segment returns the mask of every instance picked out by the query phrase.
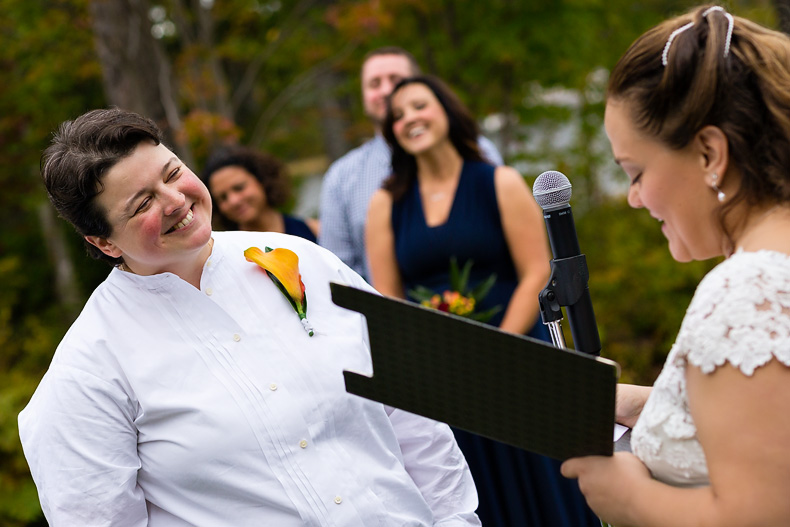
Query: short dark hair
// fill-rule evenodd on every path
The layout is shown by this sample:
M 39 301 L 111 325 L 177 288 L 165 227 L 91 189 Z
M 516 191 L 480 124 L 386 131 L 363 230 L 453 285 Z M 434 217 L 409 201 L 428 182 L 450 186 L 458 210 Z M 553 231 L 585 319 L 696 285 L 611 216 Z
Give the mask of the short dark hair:
M 262 185 L 265 192 L 267 205 L 273 208 L 278 208 L 286 204 L 290 196 L 290 184 L 285 165 L 273 155 L 248 147 L 237 145 L 233 145 L 220 148 L 214 151 L 209 157 L 200 178 L 210 190 L 209 183 L 212 175 L 221 169 L 230 166 L 236 166 L 242 168 L 248 172 Z M 228 230 L 238 230 L 238 225 L 227 218 L 219 211 L 217 199 L 212 199 L 215 215 L 221 228 Z
M 370 51 L 364 56 L 362 63 L 362 68 L 372 57 L 388 55 L 395 55 L 404 57 L 409 61 L 411 72 L 411 76 L 416 76 L 421 74 L 421 69 L 414 55 L 405 49 L 395 46 L 385 46 L 383 47 L 377 48 Z
M 465 161 L 486 161 L 480 151 L 478 143 L 479 129 L 476 121 L 466 107 L 449 87 L 437 77 L 427 75 L 411 77 L 401 80 L 394 88 L 387 100 L 387 112 L 382 128 L 384 137 L 392 149 L 392 175 L 383 183 L 383 188 L 391 193 L 394 201 L 401 199 L 416 179 L 417 165 L 415 156 L 405 151 L 398 142 L 393 131 L 394 119 L 391 102 L 396 93 L 404 87 L 413 84 L 422 84 L 431 90 L 443 108 L 448 118 L 449 138 L 455 149 Z
M 64 121 L 55 133 L 50 145 L 44 152 L 41 159 L 41 174 L 50 200 L 61 217 L 70 222 L 81 236 L 110 237 L 112 228 L 106 216 L 106 212 L 99 207 L 95 199 L 103 190 L 102 179 L 113 166 L 131 154 L 140 143 L 148 140 L 158 146 L 163 139 L 161 130 L 152 120 L 138 114 L 116 108 L 91 110 L 71 121 Z M 113 265 L 121 264 L 123 259 L 110 257 L 85 240 L 86 250 L 91 257 L 103 260 Z
M 733 17 L 731 40 L 728 39 L 729 21 L 721 11 L 713 10 L 704 15 L 711 6 L 702 6 L 655 26 L 637 39 L 620 59 L 610 75 L 606 98 L 628 103 L 632 119 L 639 129 L 676 151 L 685 148 L 703 127 L 710 125 L 720 128 L 727 137 L 731 163 L 741 175 L 740 187 L 719 210 L 720 224 L 732 243 L 725 218 L 737 203 L 760 205 L 790 201 L 790 44 L 788 35 L 768 29 L 741 17 Z M 663 64 L 662 57 L 670 37 L 677 28 L 694 23 L 674 38 L 667 53 L 667 65 Z

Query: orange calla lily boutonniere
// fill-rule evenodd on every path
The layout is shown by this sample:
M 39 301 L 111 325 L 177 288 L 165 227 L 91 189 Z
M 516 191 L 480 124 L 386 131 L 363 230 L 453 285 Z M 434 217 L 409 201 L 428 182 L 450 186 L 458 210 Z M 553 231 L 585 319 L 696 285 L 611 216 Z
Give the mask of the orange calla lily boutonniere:
M 247 260 L 255 263 L 263 269 L 292 306 L 298 315 L 306 332 L 312 337 L 314 332 L 306 317 L 307 301 L 305 290 L 298 267 L 298 257 L 293 251 L 283 248 L 272 249 L 265 246 L 265 252 L 256 247 L 251 247 L 244 251 L 244 255 Z

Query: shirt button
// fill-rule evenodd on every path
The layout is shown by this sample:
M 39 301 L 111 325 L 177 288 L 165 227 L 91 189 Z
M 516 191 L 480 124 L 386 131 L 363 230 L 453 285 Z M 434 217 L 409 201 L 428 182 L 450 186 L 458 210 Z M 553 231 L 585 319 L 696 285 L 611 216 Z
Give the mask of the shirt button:
M 308 446 L 308 444 L 307 440 L 303 439 L 299 442 L 299 446 L 304 449 Z
M 211 267 L 212 263 L 211 259 L 210 261 L 209 259 L 206 263 L 207 268 L 208 267 Z
M 206 288 L 205 293 L 209 296 L 211 296 L 213 293 L 213 289 L 211 288 Z
M 275 383 L 271 383 L 269 386 L 269 389 L 272 391 L 276 391 L 278 387 Z
M 241 340 L 241 336 L 239 334 L 235 334 L 233 335 L 233 339 L 235 342 L 239 342 Z
M 336 496 L 334 499 L 334 502 L 337 504 L 341 504 L 342 502 L 342 498 L 340 496 Z

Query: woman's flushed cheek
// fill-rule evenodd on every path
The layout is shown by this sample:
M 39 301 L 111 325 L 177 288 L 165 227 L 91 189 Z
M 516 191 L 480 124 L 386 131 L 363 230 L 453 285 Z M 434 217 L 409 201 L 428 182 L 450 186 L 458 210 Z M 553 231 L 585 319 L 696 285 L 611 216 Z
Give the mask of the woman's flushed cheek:
M 393 126 L 393 133 L 397 139 L 402 137 L 403 125 L 401 122 L 396 122 Z
M 161 213 L 159 214 L 151 214 L 142 221 L 139 226 L 139 231 L 144 239 L 157 239 L 163 232 L 164 227 Z

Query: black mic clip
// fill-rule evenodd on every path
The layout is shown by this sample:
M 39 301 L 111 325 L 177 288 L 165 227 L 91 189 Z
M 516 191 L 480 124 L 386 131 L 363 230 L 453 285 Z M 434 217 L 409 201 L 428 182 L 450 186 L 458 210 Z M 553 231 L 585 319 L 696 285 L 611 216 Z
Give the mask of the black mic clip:
M 562 308 L 574 305 L 578 302 L 587 289 L 589 274 L 585 254 L 580 254 L 572 257 L 551 260 L 551 273 L 547 284 L 539 295 L 539 306 L 542 322 L 551 328 L 557 326 L 550 324 L 563 320 Z M 561 338 L 560 342 L 556 342 L 564 347 L 564 339 L 561 334 L 552 336 Z
M 547 284 L 539 296 L 541 316 L 544 324 L 562 319 L 561 307 L 573 305 L 581 298 L 588 284 L 589 274 L 585 255 L 582 254 L 568 258 L 551 260 L 551 273 Z

